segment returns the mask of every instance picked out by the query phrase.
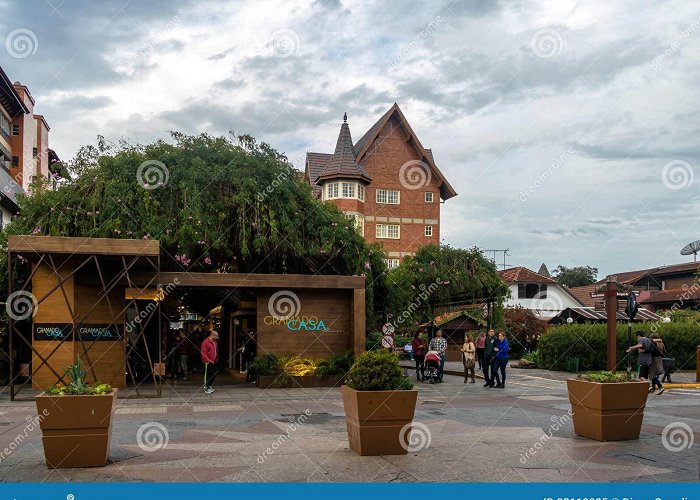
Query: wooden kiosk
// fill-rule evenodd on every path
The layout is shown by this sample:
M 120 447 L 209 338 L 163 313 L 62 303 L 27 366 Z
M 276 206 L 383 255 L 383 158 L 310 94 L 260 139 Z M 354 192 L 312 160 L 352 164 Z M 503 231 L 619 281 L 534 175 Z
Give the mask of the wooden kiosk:
M 9 314 L 10 354 L 19 342 L 31 349 L 31 361 L 26 380 L 17 383 L 16 359 L 10 363 L 11 399 L 31 380 L 33 389 L 43 389 L 66 380 L 62 370 L 79 356 L 88 371 L 88 380 L 106 382 L 118 388 L 126 387 L 127 382 L 134 384 L 138 396 L 138 385 L 130 362 L 135 346 L 143 339 L 148 325 L 157 321 L 158 341 L 142 342 L 146 352 L 139 354 L 151 369 L 150 375 L 160 396 L 160 378 L 154 369 L 162 360 L 161 318 L 159 301 L 151 311 L 138 310 L 139 291 L 157 290 L 161 295 L 178 287 L 199 288 L 206 287 L 254 289 L 256 298 L 257 341 L 259 353 L 296 354 L 321 357 L 351 351 L 357 354 L 365 349 L 365 278 L 360 276 L 160 272 L 160 242 L 153 240 L 138 240 L 17 235 L 8 238 L 8 311 L 22 301 L 30 308 L 19 315 Z M 13 265 L 31 265 L 30 276 L 21 287 L 14 287 L 12 281 Z M 20 332 L 19 322 L 31 318 L 31 338 Z M 139 319 L 128 322 L 126 313 L 130 308 Z

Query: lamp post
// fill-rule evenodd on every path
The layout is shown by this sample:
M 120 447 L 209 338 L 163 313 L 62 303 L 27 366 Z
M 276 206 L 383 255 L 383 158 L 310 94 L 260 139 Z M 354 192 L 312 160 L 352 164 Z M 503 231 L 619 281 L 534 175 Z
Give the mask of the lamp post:
M 638 309 L 638 305 L 636 300 L 636 296 L 634 292 L 630 292 L 628 295 L 627 300 L 625 311 L 628 317 L 628 334 L 627 339 L 628 347 L 632 347 L 632 322 L 637 313 Z M 631 369 L 632 371 L 630 353 L 627 353 L 627 371 L 628 379 L 631 379 Z

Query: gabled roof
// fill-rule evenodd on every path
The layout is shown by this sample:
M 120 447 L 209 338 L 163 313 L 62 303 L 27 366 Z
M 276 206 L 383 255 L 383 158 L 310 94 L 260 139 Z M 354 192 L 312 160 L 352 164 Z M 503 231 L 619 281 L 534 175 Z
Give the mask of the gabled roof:
M 539 274 L 525 267 L 520 266 L 499 271 L 497 272 L 503 281 L 509 284 L 514 283 L 528 283 L 559 284 L 556 280 Z
M 561 311 L 555 318 L 565 321 L 567 317 L 579 316 L 588 321 L 599 322 L 607 321 L 607 316 L 605 312 L 597 311 L 591 307 L 570 307 Z M 635 322 L 646 321 L 658 321 L 662 318 L 655 313 L 643 308 L 639 308 L 637 314 L 634 319 Z M 628 321 L 628 316 L 622 311 L 616 311 L 616 321 Z
M 316 184 L 316 181 L 330 159 L 334 155 L 329 153 L 325 153 L 307 152 L 306 159 L 306 176 L 311 184 Z
M 658 277 L 667 275 L 687 273 L 691 273 L 695 274 L 698 270 L 699 264 L 695 262 L 688 262 L 677 264 L 660 266 L 652 268 L 613 274 L 597 282 L 600 286 L 605 283 L 609 277 L 615 277 L 618 283 L 622 283 L 632 285 L 646 276 Z
M 432 153 L 425 149 L 422 145 L 400 109 L 397 103 L 394 103 L 390 109 L 366 132 L 354 146 L 355 159 L 359 162 L 361 162 L 369 147 L 376 138 L 381 130 L 392 116 L 396 115 L 401 125 L 409 135 L 409 139 L 416 148 L 430 168 L 433 175 L 441 181 L 440 194 L 442 199 L 446 200 L 457 195 L 456 192 L 446 179 L 435 163 Z
M 344 115 L 344 121 L 341 127 L 334 154 L 330 158 L 317 178 L 317 182 L 323 180 L 334 178 L 356 178 L 370 182 L 371 178 L 363 166 L 356 162 L 350 130 Z
M 569 292 L 586 307 L 594 307 L 595 305 L 596 299 L 590 296 L 593 292 L 594 294 L 599 285 L 594 284 L 570 288 Z

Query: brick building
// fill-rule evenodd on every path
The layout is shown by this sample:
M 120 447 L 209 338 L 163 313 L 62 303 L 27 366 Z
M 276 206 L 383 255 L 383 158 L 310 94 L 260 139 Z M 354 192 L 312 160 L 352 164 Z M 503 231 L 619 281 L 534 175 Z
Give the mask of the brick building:
M 440 240 L 440 203 L 457 195 L 436 165 L 431 150 L 424 148 L 398 106 L 394 104 L 354 145 L 346 115 L 343 119 L 334 154 L 307 152 L 304 180 L 314 187 L 317 197 L 333 203 L 350 218 L 354 218 L 358 229 L 369 243 L 379 242 L 387 255 L 389 268 L 398 266 L 403 257 L 413 254 L 420 246 L 431 243 L 438 244 Z

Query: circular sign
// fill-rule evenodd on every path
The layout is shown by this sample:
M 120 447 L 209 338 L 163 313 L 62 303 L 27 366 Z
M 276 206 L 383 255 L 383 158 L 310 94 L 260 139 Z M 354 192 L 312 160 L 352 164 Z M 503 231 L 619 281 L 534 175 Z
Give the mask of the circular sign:
M 395 328 L 391 323 L 387 323 L 383 325 L 382 330 L 385 336 L 386 335 L 393 335 Z
M 394 340 L 392 336 L 387 336 L 382 337 L 381 343 L 382 347 L 389 349 L 394 347 Z

